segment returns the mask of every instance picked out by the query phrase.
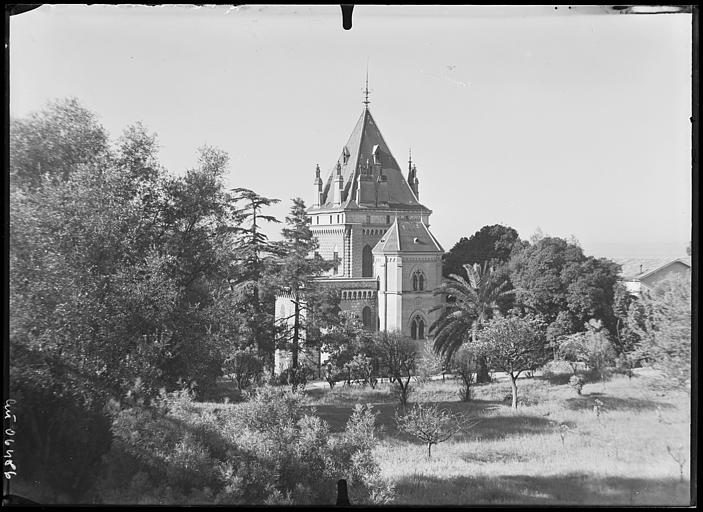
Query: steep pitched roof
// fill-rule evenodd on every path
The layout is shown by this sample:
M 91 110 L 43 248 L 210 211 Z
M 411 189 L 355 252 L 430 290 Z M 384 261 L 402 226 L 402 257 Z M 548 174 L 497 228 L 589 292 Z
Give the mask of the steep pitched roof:
M 443 253 L 444 251 L 442 247 L 423 222 L 419 221 L 403 220 L 396 218 L 394 222 L 373 249 L 372 253 L 422 252 Z
M 430 211 L 418 201 L 407 182 L 397 162 L 390 151 L 369 109 L 364 109 L 338 159 L 332 167 L 323 187 L 323 195 L 320 209 L 326 209 L 332 207 L 332 185 L 338 164 L 340 166 L 344 185 L 345 199 L 340 208 L 365 208 L 354 201 L 357 184 L 357 178 L 363 165 L 368 161 L 373 161 L 373 154 L 374 150 L 378 151 L 382 157 L 383 173 L 387 178 L 388 183 L 389 199 L 389 209 L 424 210 Z

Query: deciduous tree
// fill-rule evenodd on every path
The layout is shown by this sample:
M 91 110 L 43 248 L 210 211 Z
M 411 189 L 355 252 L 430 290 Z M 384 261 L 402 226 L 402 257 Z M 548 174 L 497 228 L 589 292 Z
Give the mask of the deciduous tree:
M 499 316 L 490 321 L 479 333 L 478 351 L 486 357 L 490 366 L 509 374 L 512 391 L 512 408 L 517 409 L 517 379 L 522 372 L 529 370 L 546 362 L 547 358 L 544 348 L 545 344 L 544 336 L 525 318 Z

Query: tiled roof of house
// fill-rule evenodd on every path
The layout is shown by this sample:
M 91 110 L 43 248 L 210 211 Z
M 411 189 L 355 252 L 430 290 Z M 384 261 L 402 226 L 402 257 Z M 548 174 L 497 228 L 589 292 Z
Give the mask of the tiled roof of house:
M 389 197 L 389 209 L 425 210 L 429 212 L 416 198 L 398 164 L 384 140 L 376 123 L 368 109 L 364 109 L 338 159 L 332 167 L 327 178 L 324 183 L 321 206 L 309 209 L 314 210 L 332 208 L 332 185 L 338 164 L 340 166 L 346 200 L 342 202 L 341 208 L 365 208 L 354 201 L 357 184 L 357 178 L 363 165 L 368 161 L 372 162 L 374 147 L 381 156 L 383 164 L 383 174 L 387 177 Z
M 622 265 L 622 269 L 621 274 L 625 280 L 638 280 L 651 275 L 676 262 L 680 262 L 690 267 L 692 262 L 689 256 L 684 258 L 670 259 L 671 258 L 641 259 L 632 259 L 616 261 Z
M 404 220 L 396 218 L 394 222 L 373 249 L 374 253 L 420 252 L 444 253 L 444 251 L 439 243 L 429 230 L 425 224 L 420 221 Z

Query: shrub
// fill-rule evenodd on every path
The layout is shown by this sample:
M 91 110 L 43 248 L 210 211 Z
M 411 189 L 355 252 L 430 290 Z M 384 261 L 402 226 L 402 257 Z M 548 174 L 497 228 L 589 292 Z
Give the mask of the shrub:
M 378 466 L 371 454 L 376 441 L 374 415 L 369 407 L 357 406 L 343 433 L 334 437 L 325 422 L 313 414 L 305 414 L 301 394 L 264 386 L 251 396 L 250 400 L 216 413 L 196 407 L 189 392 L 162 394 L 152 406 L 137 405 L 116 412 L 113 423 L 114 445 L 106 459 L 97 494 L 105 502 L 137 503 L 286 504 L 312 504 L 333 503 L 337 480 L 344 477 L 350 484 L 350 496 L 354 504 L 389 499 L 393 489 L 381 478 Z
M 573 375 L 569 380 L 569 385 L 576 390 L 577 394 L 581 395 L 582 390 L 584 383 L 585 385 L 585 380 L 582 376 L 578 375 Z
M 356 381 L 360 381 L 365 385 L 370 385 L 373 390 L 378 382 L 377 375 L 377 368 L 375 367 L 373 359 L 362 354 L 356 354 L 351 360 L 344 365 L 344 367 L 347 377 L 347 382 Z
M 423 384 L 429 382 L 433 376 L 440 374 L 444 374 L 445 369 L 444 358 L 435 352 L 432 342 L 429 341 L 422 344 L 422 348 L 420 354 L 420 362 L 416 379 L 418 383 Z
M 559 346 L 558 352 L 561 357 L 572 365 L 575 375 L 578 363 L 586 363 L 591 371 L 595 371 L 602 380 L 605 376 L 605 368 L 614 361 L 615 356 L 615 352 L 608 338 L 608 332 L 602 325 L 601 321 L 593 319 L 584 325 L 586 331 L 573 334 L 562 339 Z
M 475 381 L 475 376 L 477 368 L 477 357 L 472 347 L 468 345 L 464 345 L 455 353 L 450 361 L 449 366 L 450 370 L 461 378 L 459 392 L 459 396 L 462 401 L 469 401 L 471 398 L 471 389 Z
M 240 390 L 245 389 L 261 380 L 263 373 L 263 361 L 254 350 L 248 349 L 244 350 L 237 350 L 226 359 L 223 366 L 223 372 L 234 382 Z

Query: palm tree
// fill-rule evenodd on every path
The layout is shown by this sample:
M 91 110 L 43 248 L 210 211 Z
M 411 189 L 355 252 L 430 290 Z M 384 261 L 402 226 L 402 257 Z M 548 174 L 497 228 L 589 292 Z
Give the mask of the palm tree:
M 432 311 L 441 310 L 440 316 L 430 327 L 429 332 L 434 335 L 434 347 L 436 352 L 449 360 L 468 338 L 475 342 L 477 332 L 493 315 L 498 306 L 496 301 L 501 297 L 514 292 L 506 289 L 510 283 L 491 279 L 492 270 L 485 262 L 482 268 L 477 264 L 463 266 L 469 280 L 460 275 L 452 274 L 434 291 L 434 295 L 441 295 L 444 299 L 441 304 L 433 308 Z M 476 381 L 487 381 L 487 370 L 484 360 L 479 359 L 479 374 Z

